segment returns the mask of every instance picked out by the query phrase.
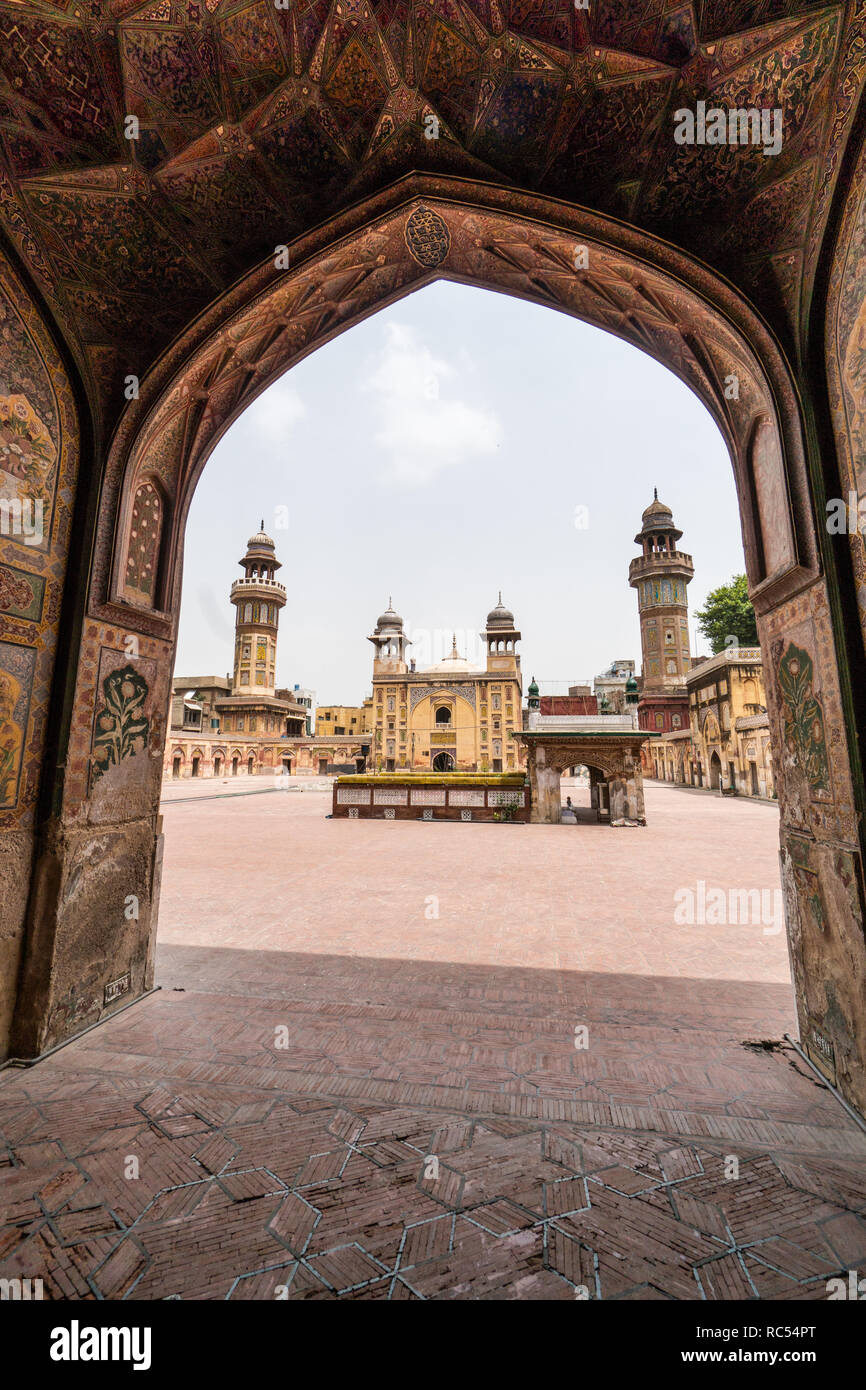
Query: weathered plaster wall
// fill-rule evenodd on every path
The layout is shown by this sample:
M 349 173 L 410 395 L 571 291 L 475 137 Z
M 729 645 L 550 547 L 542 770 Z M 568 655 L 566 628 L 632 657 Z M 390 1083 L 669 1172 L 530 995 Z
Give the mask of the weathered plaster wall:
M 50 825 L 36 866 L 33 918 L 14 1033 L 15 1050 L 24 1055 L 40 1052 L 97 1020 L 128 997 L 134 997 L 152 985 L 150 944 L 157 913 L 158 866 L 161 850 L 158 827 L 163 748 L 173 652 L 172 644 L 90 619 L 85 624 L 79 655 L 74 711 L 68 746 L 62 812 Z
M 834 536 L 834 544 L 850 546 L 857 588 L 862 630 L 866 642 L 866 538 L 860 528 L 861 519 L 866 530 L 866 506 L 860 514 L 857 502 L 866 498 L 866 155 L 864 151 L 847 199 L 839 234 L 837 251 L 831 271 L 826 326 L 828 388 L 841 478 L 841 500 L 847 504 L 852 493 L 855 512 L 847 529 Z
M 24 937 L 39 788 L 79 454 L 77 417 L 70 384 L 58 353 L 22 283 L 0 255 L 0 1057 L 6 1056 Z
M 802 1040 L 813 1059 L 859 1108 L 866 1112 L 866 952 L 862 871 L 854 799 L 835 650 L 825 583 L 821 580 L 759 621 L 759 633 L 766 661 L 768 713 L 775 747 L 781 751 L 775 768 L 781 815 L 780 832 L 782 870 L 796 999 Z
M 531 790 L 531 818 L 532 823 L 553 824 L 561 823 L 562 816 L 559 766 L 549 766 L 545 748 L 531 749 L 528 762 Z
M 797 897 L 797 911 L 791 914 L 792 942 L 804 1040 L 815 1060 L 837 1073 L 844 1091 L 866 1112 L 866 913 L 860 817 L 854 804 L 826 598 L 822 588 L 806 610 L 801 603 L 793 614 L 790 629 L 774 645 L 774 665 L 790 656 L 792 641 L 814 661 L 810 693 L 788 680 L 784 716 L 785 755 L 779 776 L 785 780 L 783 812 L 783 865 L 789 898 Z M 827 384 L 840 478 L 838 501 L 846 503 L 848 527 L 840 532 L 828 530 L 828 547 L 849 547 L 860 619 L 861 641 L 866 641 L 866 505 L 866 422 L 866 149 L 854 172 L 842 213 L 829 280 L 825 329 Z M 769 626 L 774 633 L 784 625 L 783 614 L 773 614 Z M 829 1039 L 834 1054 L 829 1057 L 824 1039 Z

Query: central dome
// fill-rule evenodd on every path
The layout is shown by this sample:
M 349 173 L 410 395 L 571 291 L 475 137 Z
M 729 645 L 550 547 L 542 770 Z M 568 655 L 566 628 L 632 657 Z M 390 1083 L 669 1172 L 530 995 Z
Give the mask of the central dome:
M 475 667 L 467 658 L 450 656 L 424 669 L 426 674 L 439 674 L 452 675 L 456 673 L 477 673 L 480 668 Z
M 480 668 L 476 667 L 466 658 L 459 655 L 456 646 L 456 633 L 452 639 L 452 650 L 449 656 L 425 669 L 424 674 L 431 674 L 452 675 L 464 673 L 477 673 Z

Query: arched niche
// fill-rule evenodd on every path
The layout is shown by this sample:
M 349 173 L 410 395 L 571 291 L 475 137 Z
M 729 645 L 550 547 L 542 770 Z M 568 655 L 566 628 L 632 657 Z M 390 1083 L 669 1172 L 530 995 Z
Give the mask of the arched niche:
M 746 457 L 746 476 L 748 481 L 750 506 L 745 513 L 747 538 L 746 549 L 750 580 L 753 590 L 783 578 L 795 567 L 797 558 L 793 529 L 791 504 L 780 438 L 775 422 L 765 413 L 754 421 Z
M 144 474 L 136 478 L 123 502 L 119 528 L 120 550 L 122 556 L 119 595 L 124 602 L 148 609 L 161 608 L 163 568 L 162 560 L 168 515 L 167 499 L 162 485 L 154 475 Z

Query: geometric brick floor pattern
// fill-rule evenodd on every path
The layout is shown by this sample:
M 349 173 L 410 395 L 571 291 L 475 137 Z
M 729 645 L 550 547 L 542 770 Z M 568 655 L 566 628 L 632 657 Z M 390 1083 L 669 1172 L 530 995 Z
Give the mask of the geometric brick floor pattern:
M 580 1287 L 603 1299 L 825 1299 L 827 1279 L 866 1261 L 866 1137 L 791 1052 L 744 1048 L 756 1016 L 774 1012 L 771 987 L 686 981 L 442 967 L 401 962 L 167 948 L 160 973 L 210 981 L 208 989 L 162 990 L 31 1069 L 0 1072 L 0 1134 L 2 1138 L 0 1277 L 41 1277 L 50 1298 L 210 1299 L 341 1298 L 574 1299 Z M 589 1026 L 590 1048 L 574 1048 L 574 1019 Z M 788 1027 L 786 990 L 777 990 L 777 1019 Z M 275 1048 L 276 1029 L 288 1026 L 289 1047 Z M 740 1176 L 725 1173 L 732 1155 Z
M 866 1136 L 789 1048 L 744 1047 L 795 1030 L 784 937 L 748 927 L 677 927 L 671 912 L 676 888 L 703 879 L 722 886 L 778 886 L 776 808 L 648 786 L 645 831 L 327 821 L 323 795 L 255 795 L 165 806 L 166 851 L 156 975 L 162 989 L 32 1068 L 0 1071 L 0 1277 L 43 1278 L 46 1296 L 111 1299 L 573 1299 L 582 1287 L 593 1299 L 824 1299 L 827 1279 L 866 1265 Z M 429 893 L 439 898 L 439 920 L 424 920 Z M 575 1027 L 588 1028 L 588 1048 L 575 1048 Z

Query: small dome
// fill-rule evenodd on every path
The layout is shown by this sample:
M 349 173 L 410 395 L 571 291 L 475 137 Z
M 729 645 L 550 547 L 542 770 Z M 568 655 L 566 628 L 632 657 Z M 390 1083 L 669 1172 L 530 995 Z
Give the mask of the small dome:
M 539 694 L 539 688 L 534 676 L 533 676 L 528 689 L 528 695 L 532 697 L 537 697 Z
M 672 519 L 672 513 L 671 509 L 659 500 L 657 494 L 657 490 L 654 489 L 654 499 L 644 511 L 641 518 L 645 522 L 655 520 L 659 518 L 668 517 Z
M 626 681 L 625 686 L 625 691 L 630 692 L 637 691 L 638 687 L 636 679 L 634 675 L 630 675 Z
M 645 537 L 654 533 L 659 533 L 670 536 L 673 540 L 678 541 L 684 533 L 675 526 L 671 509 L 658 499 L 657 489 L 654 489 L 654 499 L 642 513 L 642 525 L 641 530 L 634 539 L 637 544 L 642 544 Z
M 377 621 L 377 628 L 388 627 L 402 627 L 403 623 L 403 619 L 393 608 L 390 596 L 388 609 L 384 613 L 380 615 Z
M 266 547 L 275 550 L 275 542 L 263 531 L 263 519 L 262 519 L 260 531 L 254 535 L 250 537 L 247 543 L 248 549 L 256 549 Z
M 514 624 L 514 614 L 502 604 L 501 592 L 500 590 L 497 606 L 487 615 L 487 628 L 513 628 Z

